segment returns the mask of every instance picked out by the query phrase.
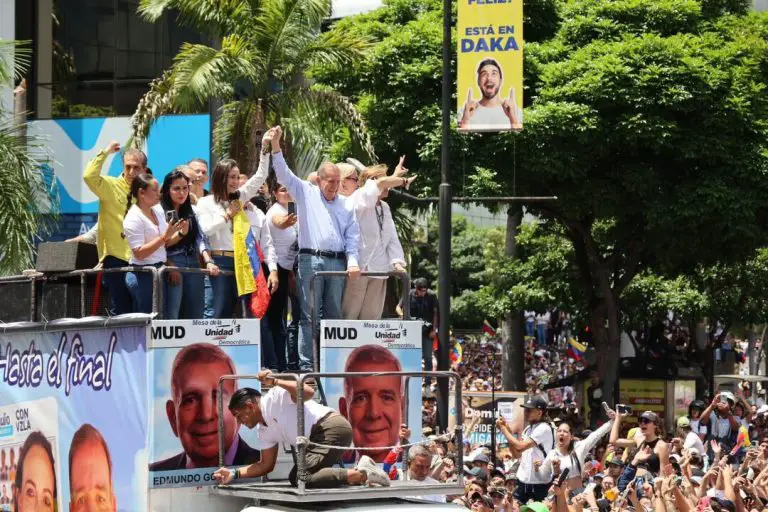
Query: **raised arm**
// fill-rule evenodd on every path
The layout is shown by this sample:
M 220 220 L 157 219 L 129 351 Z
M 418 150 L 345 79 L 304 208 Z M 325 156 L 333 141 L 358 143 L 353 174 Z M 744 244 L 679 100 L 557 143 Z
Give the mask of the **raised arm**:
M 289 168 L 284 158 L 280 145 L 280 140 L 282 136 L 282 129 L 278 126 L 273 128 L 273 133 L 271 139 L 273 166 L 278 183 L 285 185 L 290 194 L 298 201 L 303 201 L 304 195 L 304 187 L 309 185 L 294 174 Z
M 269 384 L 283 388 L 289 393 L 291 400 L 295 403 L 297 403 L 297 381 L 289 379 L 278 379 L 272 376 L 272 372 L 269 370 L 262 370 L 258 375 L 258 380 L 263 384 Z M 303 385 L 303 397 L 304 401 L 310 400 L 314 396 L 315 390 L 305 382 Z
M 708 424 L 712 413 L 716 403 L 718 403 L 720 399 L 720 393 L 717 393 L 714 398 L 707 407 L 702 413 L 700 419 L 700 424 Z
M 88 164 L 84 172 L 83 177 L 85 183 L 92 192 L 101 199 L 106 192 L 105 187 L 105 180 L 101 173 L 105 161 L 110 154 L 117 153 L 120 149 L 120 144 L 116 141 L 112 141 L 106 148 L 98 153 Z

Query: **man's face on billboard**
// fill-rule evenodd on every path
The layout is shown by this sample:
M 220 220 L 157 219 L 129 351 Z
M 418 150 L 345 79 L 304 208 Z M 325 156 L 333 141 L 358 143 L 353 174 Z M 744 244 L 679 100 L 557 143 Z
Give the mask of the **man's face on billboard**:
M 208 363 L 193 363 L 182 366 L 175 376 L 176 387 L 173 400 L 166 403 L 166 411 L 174 433 L 179 438 L 186 453 L 196 467 L 209 467 L 218 465 L 218 432 L 217 387 L 219 377 L 232 373 L 228 365 L 221 360 Z M 227 449 L 233 442 L 237 427 L 236 421 L 226 406 L 224 412 L 224 445 Z M 227 381 L 224 386 L 224 394 L 223 400 L 226 405 L 233 392 L 234 381 Z
M 481 68 L 478 74 L 478 85 L 485 100 L 489 100 L 494 98 L 498 95 L 502 82 L 499 68 L 491 64 L 487 64 Z
M 397 376 L 383 376 L 379 377 L 363 377 L 350 379 L 350 394 L 341 399 L 340 407 L 342 414 L 348 418 L 353 429 L 353 439 L 355 446 L 367 447 L 388 446 L 397 444 L 399 428 L 402 422 L 402 378 Z M 396 371 L 395 365 L 386 363 L 359 363 L 348 371 L 359 372 Z M 369 454 L 376 460 L 386 456 L 385 452 Z
M 117 509 L 110 476 L 110 470 L 106 454 L 102 445 L 96 441 L 88 441 L 77 448 L 72 459 L 70 488 L 71 492 L 70 502 L 70 512 L 113 511 Z

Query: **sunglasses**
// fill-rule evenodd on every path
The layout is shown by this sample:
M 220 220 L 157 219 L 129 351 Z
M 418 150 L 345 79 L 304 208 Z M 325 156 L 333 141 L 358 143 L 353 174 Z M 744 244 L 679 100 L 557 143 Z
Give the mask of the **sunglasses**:
M 653 423 L 653 420 L 651 420 L 647 418 L 640 418 L 639 422 L 642 424 L 648 424 Z

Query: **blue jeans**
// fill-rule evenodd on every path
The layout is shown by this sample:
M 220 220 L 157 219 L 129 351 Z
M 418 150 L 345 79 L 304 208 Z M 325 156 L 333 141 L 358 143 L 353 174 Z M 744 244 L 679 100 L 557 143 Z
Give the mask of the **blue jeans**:
M 164 319 L 198 319 L 203 318 L 204 304 L 203 298 L 204 290 L 203 274 L 179 272 L 181 280 L 177 285 L 170 284 L 167 272 L 165 276 L 165 296 Z M 168 254 L 168 259 L 177 267 L 199 268 L 199 259 L 196 253 L 186 253 Z
M 136 294 L 137 304 L 134 312 L 143 313 L 153 313 L 153 300 L 154 274 L 150 272 L 132 272 L 127 274 L 126 279 L 134 275 L 138 285 Z M 164 261 L 159 263 L 148 265 L 135 265 L 138 267 L 152 267 L 159 268 L 164 265 Z
M 137 306 L 136 302 L 138 289 L 138 283 L 135 275 L 131 273 L 104 273 L 102 276 L 102 283 L 108 289 L 110 298 L 110 306 L 108 310 L 110 316 L 130 313 L 134 312 Z M 129 266 L 128 262 L 109 255 L 104 258 L 102 263 L 104 269 L 117 268 Z
M 298 371 L 300 367 L 299 348 L 300 331 L 301 309 L 299 295 L 301 290 L 296 290 L 297 293 L 289 292 L 289 298 L 291 305 L 291 321 L 287 327 L 287 337 L 286 341 L 287 347 L 287 370 L 292 371 Z M 298 283 L 295 284 L 298 288 Z
M 210 277 L 213 298 L 212 303 L 214 318 L 232 318 L 233 310 L 237 300 L 237 287 L 234 275 L 221 276 Z M 221 271 L 234 271 L 234 258 L 227 256 L 215 256 L 212 258 Z
M 210 319 L 214 318 L 213 299 L 213 294 L 212 287 L 209 275 L 204 275 L 204 309 L 203 318 Z
M 325 271 L 346 271 L 346 263 L 344 259 L 330 258 L 305 254 L 299 254 L 298 276 L 300 284 L 301 334 L 301 341 L 299 347 L 300 370 L 305 371 L 313 370 L 314 355 L 313 335 L 319 328 L 319 320 L 324 319 L 342 319 L 341 306 L 346 277 L 324 277 L 315 279 L 315 292 L 314 297 L 310 297 L 310 281 L 314 272 Z M 318 322 L 315 326 L 311 325 L 311 309 L 313 302 L 316 308 L 316 317 Z
M 545 346 L 547 343 L 547 324 L 536 324 L 537 332 L 537 342 L 539 346 Z
M 535 335 L 535 322 L 533 321 L 526 321 L 525 326 L 525 335 L 528 337 L 534 337 Z

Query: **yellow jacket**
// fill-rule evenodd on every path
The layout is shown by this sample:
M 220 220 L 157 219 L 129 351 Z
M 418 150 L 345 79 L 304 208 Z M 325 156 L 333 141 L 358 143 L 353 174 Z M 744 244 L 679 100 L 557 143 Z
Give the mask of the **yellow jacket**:
M 108 155 L 103 149 L 88 164 L 84 172 L 84 181 L 87 186 L 99 199 L 98 236 L 98 250 L 100 262 L 108 255 L 129 262 L 131 252 L 127 242 L 123 236 L 123 221 L 127 204 L 127 197 L 131 189 L 123 176 L 115 177 L 101 175 L 103 165 Z

